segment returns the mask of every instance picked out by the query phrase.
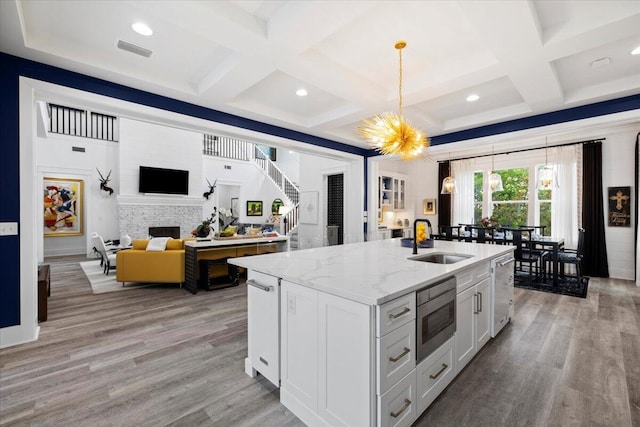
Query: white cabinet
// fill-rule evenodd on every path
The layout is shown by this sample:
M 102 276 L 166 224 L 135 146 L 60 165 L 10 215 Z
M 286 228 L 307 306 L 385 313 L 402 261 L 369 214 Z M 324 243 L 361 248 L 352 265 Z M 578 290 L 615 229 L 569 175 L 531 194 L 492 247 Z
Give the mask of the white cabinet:
M 282 360 L 281 369 L 281 389 L 295 395 L 298 401 L 312 410 L 317 410 L 318 382 L 318 291 L 292 284 L 283 280 L 281 284 L 281 303 L 282 311 L 281 334 L 281 356 Z
M 416 373 L 414 369 L 406 376 L 385 393 L 378 397 L 378 412 L 377 417 L 379 427 L 398 427 L 411 426 L 417 417 L 417 396 Z
M 475 313 L 476 327 L 476 346 L 478 351 L 491 339 L 490 330 L 490 299 L 489 295 L 490 289 L 490 279 L 486 278 L 475 286 L 476 292 L 476 297 L 477 313 Z
M 454 349 L 454 339 L 453 337 L 430 355 L 424 360 L 420 362 L 416 368 L 417 386 L 417 396 L 418 400 L 417 409 L 417 413 L 420 414 L 426 409 L 447 386 L 453 379 L 456 375 Z
M 377 312 L 376 331 L 376 336 L 381 337 L 409 322 L 415 322 L 416 314 L 416 294 L 413 292 L 385 303 L 376 307 Z
M 461 371 L 481 348 L 486 344 L 490 338 L 490 333 L 489 288 L 489 278 L 485 278 L 478 283 L 457 294 L 456 329 L 455 339 L 456 367 L 457 372 Z M 481 305 L 484 300 L 484 307 Z
M 370 306 L 316 291 L 282 280 L 281 289 L 282 323 L 281 327 L 282 347 L 281 401 L 309 425 L 325 424 L 335 426 L 370 426 L 375 415 L 370 399 L 375 392 L 372 371 L 375 348 L 373 324 L 373 311 Z
M 460 372 L 465 365 L 472 359 L 476 351 L 474 311 L 475 299 L 475 288 L 472 287 L 456 295 L 457 296 L 456 319 L 455 348 L 456 352 L 456 361 L 457 371 Z
M 377 339 L 378 369 L 378 384 L 377 391 L 380 396 L 388 389 L 409 373 L 415 367 L 416 353 L 416 329 L 415 322 L 411 322 L 389 333 L 383 337 Z
M 258 371 L 275 385 L 279 387 L 280 373 L 280 302 L 279 295 L 280 283 L 279 278 L 249 270 L 247 284 L 248 316 L 248 356 L 245 362 L 245 372 L 254 378 Z
M 406 176 L 382 172 L 378 179 L 378 203 L 379 215 L 381 212 L 382 208 L 389 209 L 395 211 L 405 211 L 406 207 L 407 181 Z
M 379 229 L 378 232 L 378 240 L 386 239 L 390 239 L 392 234 L 390 229 Z

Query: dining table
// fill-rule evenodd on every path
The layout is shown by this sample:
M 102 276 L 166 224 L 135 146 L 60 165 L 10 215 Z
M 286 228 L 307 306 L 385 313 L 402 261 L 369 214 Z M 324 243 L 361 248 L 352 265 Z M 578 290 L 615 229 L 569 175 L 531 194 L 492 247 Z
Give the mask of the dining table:
M 534 233 L 530 238 L 523 238 L 523 241 L 527 243 L 531 248 L 546 250 L 550 252 L 552 263 L 552 285 L 557 287 L 559 279 L 559 251 L 564 248 L 565 239 L 561 238 L 538 235 Z M 475 241 L 476 237 L 470 231 L 462 232 L 461 229 L 464 225 L 457 226 L 443 226 L 440 234 L 435 237 L 444 240 Z M 512 244 L 513 240 L 509 232 L 495 232 L 492 239 L 488 240 L 489 243 L 504 244 Z M 448 229 L 443 228 L 448 227 Z
M 553 275 L 552 276 L 552 283 L 554 287 L 558 285 L 559 264 L 558 260 L 560 251 L 564 246 L 564 238 L 559 238 L 548 236 L 537 236 L 533 235 L 528 241 L 532 248 L 549 249 L 551 253 Z

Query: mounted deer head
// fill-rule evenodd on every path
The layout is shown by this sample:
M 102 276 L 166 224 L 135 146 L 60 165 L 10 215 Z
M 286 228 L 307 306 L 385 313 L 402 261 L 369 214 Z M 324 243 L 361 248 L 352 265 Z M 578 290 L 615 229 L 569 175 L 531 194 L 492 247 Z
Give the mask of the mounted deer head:
M 109 192 L 109 195 L 112 195 L 114 191 L 111 187 L 107 186 L 108 182 L 110 181 L 110 177 L 112 170 L 110 170 L 108 176 L 107 174 L 107 178 L 104 178 L 100 171 L 96 168 L 100 177 L 100 189 Z
M 215 180 L 213 186 L 207 178 L 207 182 L 209 187 L 209 191 L 203 193 L 203 197 L 204 197 L 208 200 L 210 195 L 211 195 L 214 193 L 216 185 L 217 179 Z

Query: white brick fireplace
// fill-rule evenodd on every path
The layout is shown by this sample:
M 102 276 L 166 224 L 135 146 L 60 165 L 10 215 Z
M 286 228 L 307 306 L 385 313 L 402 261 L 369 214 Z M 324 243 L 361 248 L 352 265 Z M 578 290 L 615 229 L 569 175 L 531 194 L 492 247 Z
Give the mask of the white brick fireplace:
M 180 237 L 189 237 L 192 229 L 203 221 L 203 198 L 198 198 L 182 196 L 152 196 L 142 195 L 140 196 L 118 196 L 118 212 L 120 236 L 127 234 L 133 239 L 140 238 L 148 238 L 148 227 L 159 227 L 180 226 Z

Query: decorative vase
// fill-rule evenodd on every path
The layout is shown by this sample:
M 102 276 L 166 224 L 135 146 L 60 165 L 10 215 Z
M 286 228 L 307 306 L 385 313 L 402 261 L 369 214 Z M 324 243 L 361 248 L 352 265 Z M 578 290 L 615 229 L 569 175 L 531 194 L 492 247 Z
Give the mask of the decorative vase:
M 196 237 L 203 238 L 205 238 L 209 236 L 210 232 L 210 227 L 206 226 L 205 226 L 201 224 L 196 229 Z
M 131 237 L 127 234 L 126 234 L 122 236 L 120 240 L 120 245 L 123 246 L 130 246 L 132 241 Z

